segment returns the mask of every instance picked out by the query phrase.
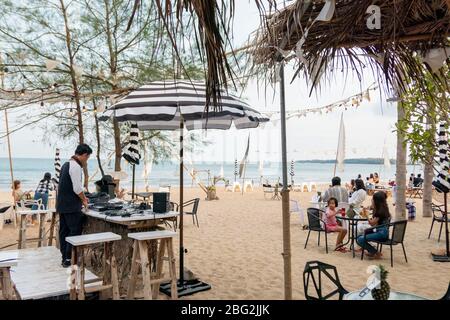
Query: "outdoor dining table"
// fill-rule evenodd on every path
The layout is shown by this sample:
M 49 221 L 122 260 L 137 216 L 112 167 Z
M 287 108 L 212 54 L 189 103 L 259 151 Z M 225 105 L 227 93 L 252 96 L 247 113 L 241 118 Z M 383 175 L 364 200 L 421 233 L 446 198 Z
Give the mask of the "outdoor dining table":
M 357 217 L 356 216 L 352 218 L 351 218 L 347 216 L 342 216 L 336 215 L 336 219 L 340 220 L 344 225 L 345 221 L 348 225 L 348 238 L 347 242 L 343 244 L 344 246 L 350 243 L 351 243 L 351 248 L 353 256 L 353 259 L 355 256 L 355 242 L 357 238 L 357 227 L 359 222 L 369 221 L 368 220 L 367 218 Z
M 309 202 L 313 208 L 316 208 L 322 210 L 327 206 L 327 202 L 325 202 L 319 201 L 321 202 L 315 201 L 309 201 Z
M 388 300 L 431 300 L 431 299 L 412 294 L 408 293 L 394 291 L 390 291 L 390 295 Z M 369 289 L 363 289 L 357 291 L 351 292 L 345 295 L 343 299 L 346 300 L 374 300 L 371 294 L 368 290 Z

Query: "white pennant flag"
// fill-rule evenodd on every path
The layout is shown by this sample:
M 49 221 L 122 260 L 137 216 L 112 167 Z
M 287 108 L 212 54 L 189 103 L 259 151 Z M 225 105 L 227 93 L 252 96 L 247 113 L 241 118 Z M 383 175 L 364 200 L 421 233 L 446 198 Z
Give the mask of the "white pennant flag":
M 383 152 L 384 166 L 386 170 L 390 169 L 391 167 L 390 159 L 389 157 L 388 148 L 385 141 L 385 143 L 383 147 Z
M 63 62 L 56 60 L 46 59 L 45 63 L 47 71 L 51 71 L 53 70 Z

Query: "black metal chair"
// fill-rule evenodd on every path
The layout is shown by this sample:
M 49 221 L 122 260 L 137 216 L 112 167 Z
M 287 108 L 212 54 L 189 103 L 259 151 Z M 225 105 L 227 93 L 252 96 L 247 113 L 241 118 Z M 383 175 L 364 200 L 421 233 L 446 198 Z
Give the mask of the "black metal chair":
M 447 291 L 444 296 L 440 299 L 438 300 L 450 300 L 450 281 L 448 287 Z
M 306 263 L 303 275 L 304 292 L 306 300 L 327 300 L 335 295 L 339 295 L 339 300 L 343 299 L 344 295 L 349 292 L 344 288 L 340 282 L 336 267 L 319 261 L 310 261 Z M 323 282 L 322 277 L 324 276 L 329 279 L 337 288 L 329 293 L 324 294 Z M 309 294 L 310 279 L 314 286 L 315 292 L 318 296 L 313 296 Z
M 196 198 L 190 200 L 183 203 L 183 209 L 186 207 L 192 206 L 192 209 L 188 211 L 183 211 L 183 214 L 188 215 L 192 215 L 193 220 L 193 224 L 199 227 L 199 224 L 197 215 L 200 198 Z M 171 205 L 173 205 L 177 212 L 179 209 L 179 205 L 171 202 Z M 177 226 L 177 222 L 176 221 L 174 227 L 176 231 Z
M 428 239 L 430 239 L 431 234 L 433 229 L 434 223 L 436 222 L 440 223 L 440 229 L 438 238 L 438 242 L 440 242 L 440 240 L 445 219 L 444 218 L 443 205 L 437 205 L 433 203 L 432 204 L 432 211 L 433 215 L 432 222 L 429 233 Z
M 384 225 L 388 227 L 392 231 L 391 235 L 387 240 L 383 241 L 379 241 L 373 240 L 369 241 L 377 244 L 377 250 L 382 251 L 382 245 L 386 245 L 390 246 L 391 260 L 391 267 L 393 267 L 393 246 L 400 244 L 402 245 L 402 247 L 406 263 L 408 262 L 406 252 L 404 245 L 404 239 L 406 231 L 407 220 L 400 220 L 402 221 L 397 221 Z M 371 233 L 375 229 L 383 226 L 377 226 L 375 227 L 369 228 L 365 230 L 364 237 L 365 242 L 367 242 L 366 236 Z M 361 257 L 362 261 L 364 257 L 364 250 L 362 250 Z
M 308 222 L 308 233 L 306 241 L 304 248 L 306 249 L 309 238 L 311 231 L 319 232 L 318 233 L 318 246 L 320 246 L 320 236 L 321 232 L 325 232 L 326 253 L 328 253 L 327 232 L 325 221 L 324 221 L 320 218 L 320 214 L 325 212 L 324 211 L 316 208 L 308 208 L 307 210 Z

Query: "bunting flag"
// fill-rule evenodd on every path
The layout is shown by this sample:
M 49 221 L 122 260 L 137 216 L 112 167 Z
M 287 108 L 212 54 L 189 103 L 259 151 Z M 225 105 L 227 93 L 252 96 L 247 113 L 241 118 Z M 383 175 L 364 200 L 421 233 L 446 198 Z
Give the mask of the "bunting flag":
M 135 165 L 139 165 L 140 159 L 141 157 L 139 151 L 139 147 L 138 143 L 139 139 L 139 131 L 138 127 L 136 123 L 132 123 L 131 125 L 130 132 L 130 137 L 128 146 L 125 149 L 123 156 L 130 164 Z
M 289 173 L 291 177 L 291 180 L 295 175 L 295 164 L 294 160 L 291 160 L 290 172 Z
M 245 154 L 242 160 L 241 161 L 239 171 L 239 177 L 242 178 L 244 173 L 247 161 L 249 151 L 250 135 L 248 137 L 248 141 Z
M 60 149 L 58 148 L 56 148 L 55 160 L 54 164 L 55 170 L 55 177 L 54 181 L 57 186 L 59 183 L 60 174 L 61 170 L 61 164 L 60 153 Z
M 437 178 L 433 183 L 433 184 L 438 192 L 448 193 L 450 189 L 449 155 L 448 136 L 445 127 L 445 123 L 443 122 L 440 124 L 438 141 L 439 149 L 439 157 L 440 167 L 439 172 Z
M 234 172 L 235 180 L 236 182 L 236 178 L 238 174 L 238 163 L 237 159 L 235 159 L 234 164 Z

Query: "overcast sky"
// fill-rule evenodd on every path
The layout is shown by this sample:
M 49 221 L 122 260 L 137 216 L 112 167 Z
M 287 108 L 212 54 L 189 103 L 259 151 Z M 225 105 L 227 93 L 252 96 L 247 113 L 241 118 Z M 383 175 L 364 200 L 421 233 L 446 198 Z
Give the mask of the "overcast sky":
M 288 158 L 293 160 L 308 159 L 331 159 L 335 157 L 338 138 L 339 120 L 343 111 L 346 131 L 346 158 L 365 157 L 382 157 L 383 143 L 386 141 L 391 158 L 395 157 L 395 133 L 392 132 L 395 124 L 396 114 L 396 104 L 386 103 L 386 97 L 380 97 L 380 91 L 371 91 L 371 102 L 365 101 L 358 109 L 350 108 L 346 111 L 339 110 L 326 114 L 312 114 L 305 117 L 288 120 Z M 280 124 L 269 123 L 263 129 L 218 131 L 208 131 L 203 137 L 213 142 L 202 152 L 195 152 L 195 156 L 186 155 L 194 160 L 217 161 L 232 161 L 235 157 L 241 158 L 245 151 L 247 139 L 250 132 L 250 160 L 256 161 L 262 156 L 265 160 L 276 161 L 281 160 L 280 147 Z M 367 74 L 363 83 L 354 78 L 345 79 L 337 77 L 336 81 L 327 87 L 323 87 L 320 93 L 309 96 L 309 90 L 305 81 L 300 78 L 290 83 L 293 74 L 292 66 L 287 65 L 286 70 L 286 104 L 289 111 L 323 106 L 348 97 L 360 92 L 374 82 L 371 75 Z M 13 157 L 54 158 L 54 146 L 42 141 L 43 131 L 38 128 L 27 128 L 11 135 Z M 257 28 L 259 21 L 258 11 L 253 1 L 236 1 L 236 13 L 234 27 L 234 44 L 236 49 L 244 44 L 251 32 Z M 278 86 L 265 89 L 253 79 L 242 95 L 246 98 L 252 107 L 261 111 L 279 110 Z M 11 127 L 26 120 L 26 116 L 10 113 Z M 68 156 L 72 153 L 75 146 L 69 145 L 60 145 L 63 157 Z M 6 139 L 1 139 L 0 144 L 0 158 L 7 156 Z M 0 132 L 5 132 L 3 113 L 1 117 Z

